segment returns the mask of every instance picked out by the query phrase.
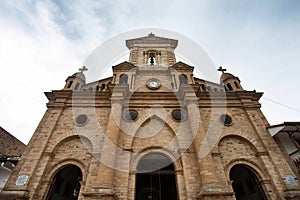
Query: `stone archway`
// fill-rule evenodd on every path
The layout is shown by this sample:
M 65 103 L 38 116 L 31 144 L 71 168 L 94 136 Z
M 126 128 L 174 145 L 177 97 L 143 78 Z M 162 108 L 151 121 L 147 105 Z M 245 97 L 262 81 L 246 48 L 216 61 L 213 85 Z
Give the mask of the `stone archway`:
M 266 196 L 260 183 L 258 178 L 254 172 L 249 168 L 243 165 L 235 165 L 230 171 L 230 180 L 232 180 L 232 186 L 235 193 L 235 196 L 237 200 L 267 200 Z
M 51 185 L 46 199 L 49 200 L 77 200 L 78 198 L 79 193 L 80 189 L 80 182 L 82 179 L 82 172 L 79 167 L 78 167 L 74 165 L 69 165 L 64 167 L 57 172 L 53 178 L 52 183 Z
M 170 200 L 168 199 L 176 200 L 178 199 L 177 184 L 176 185 L 175 169 L 174 165 L 171 159 L 167 156 L 161 153 L 150 153 L 143 156 L 139 161 L 137 167 L 136 179 L 135 190 L 135 199 L 138 200 Z

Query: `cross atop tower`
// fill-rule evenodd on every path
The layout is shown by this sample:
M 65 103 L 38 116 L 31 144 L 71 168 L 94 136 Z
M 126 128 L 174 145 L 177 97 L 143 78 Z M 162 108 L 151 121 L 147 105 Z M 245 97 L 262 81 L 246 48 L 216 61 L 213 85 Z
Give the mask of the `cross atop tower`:
M 223 68 L 221 65 L 218 69 L 219 72 L 220 70 L 222 73 L 223 75 L 225 71 L 226 71 L 228 70 L 224 69 Z
M 88 70 L 88 67 L 87 69 L 84 65 L 81 69 L 80 67 L 79 70 L 82 74 L 83 72 Z

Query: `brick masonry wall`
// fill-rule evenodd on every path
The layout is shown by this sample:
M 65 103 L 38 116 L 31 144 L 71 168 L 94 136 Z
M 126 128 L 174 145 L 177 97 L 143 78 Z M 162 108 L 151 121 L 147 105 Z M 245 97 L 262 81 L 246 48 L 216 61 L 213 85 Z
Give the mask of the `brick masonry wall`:
M 181 148 L 188 144 L 187 138 L 191 135 L 190 119 L 180 123 L 173 120 L 171 115 L 172 110 L 179 107 L 179 103 L 174 100 L 167 101 L 160 97 L 155 100 L 155 104 L 164 104 L 168 106 L 162 115 L 155 106 L 150 112 L 151 104 L 140 97 L 135 97 L 131 103 L 131 109 L 136 105 L 139 115 L 138 121 L 127 122 L 121 117 L 121 123 L 117 124 L 113 121 L 111 108 L 103 106 L 94 107 L 84 106 L 50 108 L 46 113 L 24 153 L 24 157 L 20 162 L 9 181 L 3 194 L 24 196 L 28 195 L 30 199 L 43 199 L 50 187 L 53 178 L 59 169 L 67 165 L 75 165 L 79 167 L 83 174 L 79 199 L 134 199 L 135 187 L 135 174 L 136 166 L 140 157 L 129 157 L 124 159 L 120 153 L 117 158 L 115 152 L 103 152 L 103 146 L 107 141 L 106 136 L 117 140 L 116 145 L 127 152 L 146 154 L 152 152 L 161 152 L 170 157 L 174 162 L 178 193 L 180 200 L 189 199 L 234 199 L 231 183 L 229 176 L 230 170 L 234 165 L 239 164 L 247 166 L 256 172 L 269 199 L 282 199 L 285 195 L 286 183 L 283 179 L 285 175 L 293 175 L 292 171 L 285 162 L 276 144 L 264 129 L 266 121 L 258 108 L 245 109 L 238 101 L 230 101 L 235 105 L 224 109 L 219 108 L 213 113 L 210 107 L 205 107 L 209 102 L 204 100 L 199 102 L 202 128 L 198 130 L 198 134 L 208 134 L 208 139 L 215 142 L 208 157 L 213 162 L 206 164 L 199 165 L 200 160 L 199 155 L 195 150 L 195 146 L 202 144 L 191 144 L 186 150 Z M 205 196 L 199 197 L 199 192 L 204 188 L 209 187 L 201 179 L 203 174 L 212 174 L 216 181 L 211 189 L 219 189 L 212 193 L 209 198 Z M 117 167 L 124 167 L 127 171 L 112 170 L 99 161 L 103 155 L 111 156 Z M 233 124 L 229 126 L 222 126 L 218 116 L 225 113 L 233 118 Z M 26 186 L 16 186 L 15 182 L 19 174 L 26 174 L 30 177 Z M 88 121 L 85 125 L 77 126 L 73 120 L 80 114 L 88 115 Z M 28 193 L 20 194 L 20 191 L 28 191 Z M 85 99 L 84 104 L 88 105 L 89 101 Z M 180 157 L 176 157 L 179 152 L 183 153 Z M 132 124 L 138 125 L 135 129 Z M 122 109 L 117 112 L 122 114 Z M 206 167 L 205 171 L 200 166 Z M 102 105 L 99 99 L 98 105 Z M 172 142 L 175 136 L 179 136 Z M 130 130 L 128 134 L 125 130 Z
M 26 145 L 13 136 L 11 134 L 1 127 L 0 128 L 0 153 L 5 156 L 21 156 L 26 146 Z

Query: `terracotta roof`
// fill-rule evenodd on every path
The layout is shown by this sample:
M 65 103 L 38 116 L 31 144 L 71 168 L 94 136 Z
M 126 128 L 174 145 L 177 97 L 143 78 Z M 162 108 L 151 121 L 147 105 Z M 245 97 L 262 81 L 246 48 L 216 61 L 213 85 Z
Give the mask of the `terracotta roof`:
M 6 157 L 19 156 L 21 156 L 26 146 L 25 144 L 24 144 L 8 132 L 4 129 L 1 126 L 0 128 L 0 154 L 1 154 Z

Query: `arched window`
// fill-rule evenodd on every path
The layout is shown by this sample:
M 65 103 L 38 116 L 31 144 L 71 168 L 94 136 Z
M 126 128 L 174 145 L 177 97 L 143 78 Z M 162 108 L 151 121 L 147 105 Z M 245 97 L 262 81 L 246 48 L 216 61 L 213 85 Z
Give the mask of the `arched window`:
M 175 175 L 173 162 L 170 158 L 163 154 L 159 153 L 151 153 L 142 157 L 137 166 L 136 182 L 135 199 L 140 200 L 146 200 L 150 199 L 155 200 L 170 200 L 168 199 L 176 200 L 178 199 L 177 195 L 177 191 Z
M 240 88 L 238 83 L 235 81 L 234 84 L 237 89 L 239 89 Z
M 73 81 L 69 81 L 67 88 L 71 88 Z
M 101 91 L 105 91 L 105 84 L 102 84 L 101 87 Z
M 233 89 L 230 83 L 227 83 L 227 87 L 229 91 L 232 91 Z
M 206 91 L 206 88 L 204 84 L 201 84 L 201 87 L 202 91 Z
M 48 193 L 47 200 L 56 200 L 60 199 L 69 200 L 77 200 L 78 198 L 79 193 L 80 189 L 80 182 L 82 179 L 82 174 L 81 169 L 74 165 L 70 165 L 63 168 L 56 173 L 52 181 L 52 184 Z
M 267 200 L 267 199 L 262 188 L 260 183 L 257 177 L 253 172 L 253 171 L 244 166 L 240 165 L 236 165 L 231 169 L 230 174 L 230 178 L 233 182 L 232 181 L 232 186 L 235 193 L 235 196 L 237 200 Z
M 128 75 L 126 74 L 122 74 L 120 77 L 119 84 L 123 85 L 128 83 Z
M 207 87 L 207 88 L 210 93 L 212 90 L 210 86 Z
M 80 85 L 81 84 L 77 83 L 76 84 L 74 88 L 74 90 L 78 90 Z
M 188 84 L 187 77 L 186 75 L 182 74 L 180 74 L 179 77 L 180 84 Z

